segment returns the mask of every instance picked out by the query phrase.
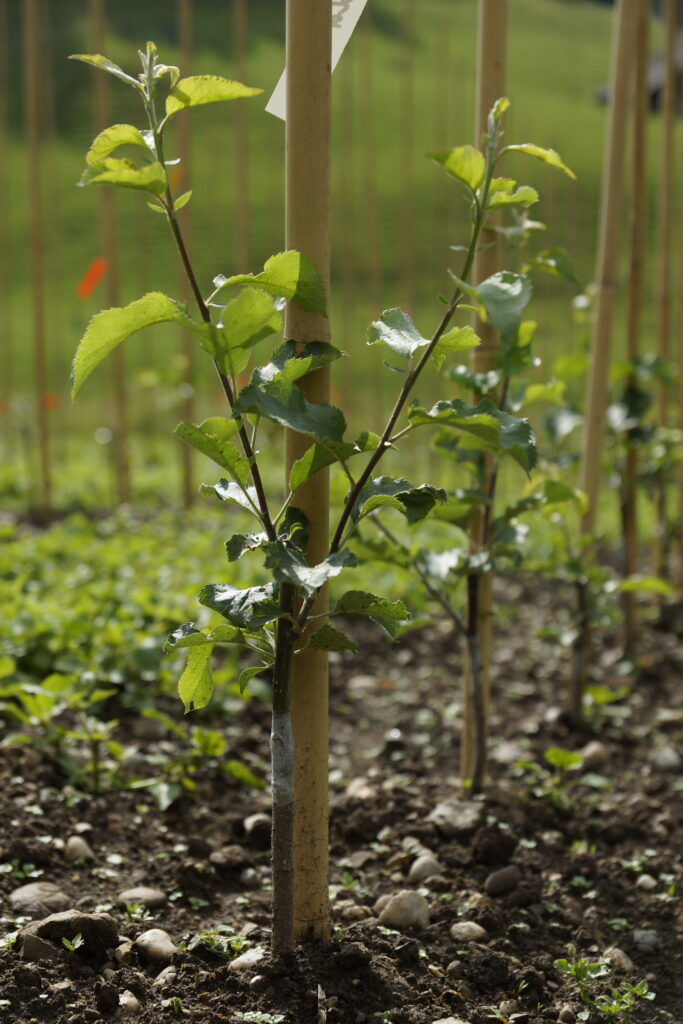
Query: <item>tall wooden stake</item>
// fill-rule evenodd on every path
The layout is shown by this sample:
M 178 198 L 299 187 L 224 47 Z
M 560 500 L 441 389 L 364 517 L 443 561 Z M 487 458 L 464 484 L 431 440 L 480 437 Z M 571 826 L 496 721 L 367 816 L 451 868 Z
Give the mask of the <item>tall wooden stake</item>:
M 381 199 L 377 183 L 377 149 L 374 89 L 375 78 L 372 9 L 371 3 L 365 10 L 359 42 L 361 59 L 356 62 L 356 69 L 360 74 L 355 84 L 355 93 L 363 97 L 363 115 L 360 119 L 362 135 L 362 172 L 364 205 L 363 210 L 363 220 L 365 227 L 364 241 L 367 248 L 370 273 L 370 295 L 372 315 L 376 316 L 381 308 L 382 284 Z
M 581 466 L 581 486 L 588 498 L 588 506 L 580 524 L 583 537 L 591 536 L 595 530 L 606 414 L 608 374 L 616 283 L 628 111 L 639 0 L 618 0 L 614 15 L 614 30 L 608 130 L 606 135 L 602 186 L 596 305 L 592 343 L 592 356 L 587 385 L 586 407 Z M 580 637 L 575 648 L 575 659 L 568 697 L 568 711 L 573 722 L 579 723 L 582 712 L 582 697 L 588 669 L 590 624 L 588 607 L 589 597 L 585 585 L 579 585 L 579 599 L 583 620 Z
M 25 117 L 28 142 L 28 171 L 27 176 L 30 207 L 30 251 L 35 379 L 36 421 L 38 430 L 41 504 L 43 516 L 48 517 L 51 509 L 51 474 L 49 432 L 46 397 L 47 389 L 47 376 L 45 330 L 44 216 L 42 195 L 41 162 L 39 17 L 38 0 L 23 0 L 23 45 L 24 57 Z
M 633 147 L 630 256 L 627 323 L 627 357 L 632 366 L 638 357 L 640 349 L 641 309 L 643 276 L 643 258 L 645 250 L 646 172 L 646 138 L 650 99 L 648 81 L 650 0 L 640 0 L 635 69 Z M 638 571 L 639 553 L 637 504 L 638 482 L 638 452 L 636 446 L 627 440 L 622 499 L 622 511 L 624 550 L 624 570 L 626 577 Z M 624 653 L 627 658 L 633 655 L 637 641 L 638 623 L 636 594 L 627 592 L 623 596 L 624 628 Z M 628 378 L 628 386 L 633 389 L 639 385 L 633 369 Z
M 1 398 L 8 406 L 13 395 L 15 358 L 12 289 L 12 249 L 9 218 L 11 203 L 9 164 L 9 106 L 8 102 L 9 90 L 8 58 L 9 12 L 7 0 L 0 0 L 0 193 L 4 198 L 0 208 L 0 331 L 4 340 L 3 349 L 3 368 Z
M 414 56 L 416 29 L 416 0 L 403 0 L 404 7 L 403 20 L 403 46 L 401 88 L 402 113 L 401 118 L 402 223 L 402 265 L 401 284 L 403 299 L 411 314 L 415 314 L 416 290 L 416 268 L 418 264 L 416 252 L 415 171 L 415 69 Z
M 114 397 L 114 465 L 117 498 L 121 502 L 128 502 L 131 496 L 130 481 L 130 454 L 128 400 L 124 347 L 120 345 L 112 354 Z M 105 281 L 106 302 L 109 307 L 120 305 L 119 261 L 114 192 L 109 188 L 100 188 L 99 193 L 100 215 L 100 230 L 103 250 L 109 265 Z M 109 101 L 109 76 L 95 71 L 93 75 L 94 87 L 96 130 L 100 131 L 110 124 Z M 94 53 L 106 53 L 106 29 L 105 0 L 91 0 L 90 9 Z
M 468 658 L 465 675 L 464 724 L 461 757 L 461 778 L 477 789 L 485 772 L 485 741 L 490 700 L 490 674 L 492 631 L 492 572 L 477 577 L 476 587 L 470 587 L 469 617 L 476 616 L 476 623 L 470 620 L 469 631 L 479 636 L 481 671 L 477 674 Z M 507 22 L 507 0 L 479 0 L 475 112 L 475 145 L 480 146 L 482 134 L 486 131 L 488 114 L 495 101 L 505 94 Z M 475 329 L 482 342 L 473 352 L 472 367 L 478 374 L 497 369 L 497 335 L 491 324 L 475 318 Z M 487 228 L 482 235 L 481 245 L 491 245 L 476 255 L 473 278 L 476 284 L 500 269 L 500 248 L 497 232 Z M 472 543 L 480 550 L 488 543 L 485 534 L 486 517 L 482 515 L 472 524 Z M 495 471 L 493 461 L 487 457 L 485 465 L 485 486 L 493 502 L 495 487 Z
M 184 420 L 193 422 L 195 409 L 194 394 L 195 377 L 194 368 L 195 345 L 189 331 L 183 330 L 181 334 L 181 350 L 184 367 L 184 383 L 188 385 L 188 393 L 183 403 L 182 412 Z M 187 75 L 191 73 L 193 32 L 192 21 L 192 0 L 178 0 L 178 24 L 182 74 Z M 180 119 L 179 136 L 180 168 L 182 175 L 183 192 L 191 187 L 191 118 L 185 117 Z M 189 508 L 193 503 L 195 494 L 193 449 L 188 445 L 182 444 L 180 448 L 182 483 L 182 499 L 184 507 Z M 191 246 L 192 207 L 188 206 L 182 214 L 183 222 L 183 230 L 187 246 Z M 181 270 L 180 279 L 186 300 L 191 300 L 191 291 L 185 275 Z
M 286 249 L 297 249 L 311 258 L 329 288 L 330 259 L 329 222 L 331 37 L 332 5 L 318 0 L 287 0 Z M 308 651 L 294 657 L 292 687 L 292 718 L 295 748 L 294 819 L 294 940 L 325 938 L 329 935 L 328 872 L 328 665 L 326 652 Z M 322 561 L 329 547 L 329 478 L 326 471 L 317 473 L 296 495 L 296 505 L 307 515 L 310 525 L 308 557 L 312 565 Z M 301 344 L 330 339 L 329 320 L 288 304 L 284 336 Z M 329 401 L 329 371 L 325 367 L 301 379 L 300 384 L 309 402 Z M 312 443 L 308 437 L 286 429 L 286 474 Z M 322 591 L 312 612 L 323 615 L 327 608 L 327 593 Z
M 235 182 L 233 215 L 234 223 L 234 252 L 237 272 L 247 273 L 250 269 L 249 173 L 248 109 L 246 104 L 235 103 L 233 107 L 234 127 Z M 234 38 L 233 47 L 235 72 L 233 77 L 240 82 L 245 82 L 247 78 L 246 66 L 248 31 L 247 6 L 246 0 L 233 0 L 233 30 Z

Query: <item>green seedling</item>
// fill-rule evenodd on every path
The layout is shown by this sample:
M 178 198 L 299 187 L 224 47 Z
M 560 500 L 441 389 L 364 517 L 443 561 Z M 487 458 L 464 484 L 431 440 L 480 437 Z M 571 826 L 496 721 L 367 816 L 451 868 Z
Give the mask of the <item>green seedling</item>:
M 62 943 L 69 952 L 75 952 L 84 945 L 85 941 L 81 933 L 77 933 L 71 940 L 66 937 L 62 937 Z
M 153 42 L 140 53 L 142 72 L 132 76 L 100 55 L 79 55 L 79 59 L 110 73 L 132 88 L 143 106 L 144 126 L 114 125 L 101 131 L 89 149 L 81 184 L 113 185 L 146 193 L 151 208 L 166 219 L 196 306 L 196 316 L 183 303 L 154 291 L 122 308 L 101 311 L 91 320 L 75 354 L 72 373 L 74 398 L 97 365 L 124 340 L 147 327 L 162 323 L 184 326 L 212 362 L 226 400 L 229 415 L 177 426 L 177 436 L 220 466 L 222 477 L 202 490 L 251 519 L 249 530 L 231 535 L 224 546 L 229 563 L 255 552 L 263 556 L 267 582 L 245 588 L 210 582 L 199 594 L 200 603 L 220 614 L 224 622 L 202 630 L 187 622 L 169 637 L 169 650 L 187 650 L 187 663 L 178 685 L 187 712 L 205 707 L 214 692 L 211 658 L 214 647 L 228 644 L 246 651 L 258 662 L 241 672 L 240 688 L 263 669 L 272 673 L 273 947 L 279 953 L 291 947 L 294 935 L 293 889 L 294 747 L 291 717 L 292 660 L 298 650 L 342 651 L 356 648 L 354 642 L 324 615 L 312 612 L 325 584 L 358 563 L 349 544 L 360 524 L 380 508 L 396 511 L 412 525 L 448 501 L 446 492 L 438 486 L 377 474 L 380 462 L 406 442 L 407 436 L 427 425 L 470 440 L 495 455 L 508 451 L 528 473 L 535 463 L 535 445 L 530 426 L 487 399 L 471 405 L 460 399 L 445 399 L 427 410 L 414 400 L 415 387 L 425 371 L 478 344 L 470 326 L 452 324 L 464 302 L 477 301 L 505 335 L 516 336 L 525 284 L 517 275 L 502 272 L 472 288 L 469 279 L 482 231 L 492 211 L 505 206 L 527 206 L 535 191 L 494 173 L 504 154 L 522 153 L 566 170 L 556 152 L 531 145 L 502 145 L 503 123 L 508 101 L 498 99 L 490 113 L 482 151 L 465 145 L 430 155 L 465 191 L 471 211 L 471 228 L 460 267 L 433 331 L 426 337 L 400 308 L 384 311 L 369 329 L 368 343 L 385 346 L 400 364 L 396 400 L 384 427 L 349 439 L 343 411 L 325 403 L 308 402 L 297 381 L 341 357 L 341 351 L 324 342 L 310 342 L 302 350 L 286 339 L 253 368 L 247 385 L 240 384 L 258 345 L 281 331 L 281 308 L 286 301 L 325 318 L 328 300 L 322 279 L 306 254 L 290 251 L 271 256 L 258 274 L 217 275 L 208 291 L 200 287 L 177 215 L 192 196 L 174 197 L 167 172 L 166 134 L 176 115 L 202 104 L 251 96 L 259 91 L 213 76 L 180 77 L 179 69 L 162 64 Z M 297 506 L 297 494 L 319 471 L 337 466 L 349 490 L 331 531 L 325 555 L 312 566 L 307 559 L 308 520 Z M 310 446 L 292 467 L 285 494 L 265 485 L 257 441 L 266 423 L 274 430 L 288 429 L 309 438 Z M 353 589 L 341 593 L 329 617 L 354 615 L 374 619 L 392 638 L 409 615 L 403 603 Z
M 219 959 L 230 961 L 234 959 L 248 948 L 248 940 L 242 936 L 236 935 L 226 926 L 220 925 L 215 928 L 202 931 L 194 934 L 188 939 L 182 942 L 180 948 L 184 951 L 202 950 Z
M 570 806 L 570 798 L 566 790 L 570 782 L 569 772 L 579 768 L 583 762 L 582 754 L 558 748 L 550 748 L 544 752 L 544 759 L 548 767 L 533 761 L 516 761 L 515 770 L 525 779 L 530 795 L 545 800 L 561 811 Z
M 612 973 L 610 965 L 605 960 L 591 961 L 576 957 L 576 946 L 570 945 L 567 950 L 570 958 L 561 958 L 554 961 L 555 968 L 575 980 L 580 1000 L 587 1008 L 578 1014 L 578 1020 L 588 1020 L 592 1011 L 609 1019 L 628 1024 L 631 1018 L 631 1012 L 641 1000 L 654 1000 L 656 993 L 650 992 L 647 981 L 643 980 L 634 986 L 629 983 L 623 983 L 607 992 L 596 993 L 596 982 Z

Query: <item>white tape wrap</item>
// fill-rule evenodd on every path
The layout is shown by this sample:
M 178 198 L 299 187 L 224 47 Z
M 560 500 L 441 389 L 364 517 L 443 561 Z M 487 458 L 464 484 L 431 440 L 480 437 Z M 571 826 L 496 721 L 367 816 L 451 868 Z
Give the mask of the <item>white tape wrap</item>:
M 272 722 L 271 743 L 272 777 L 272 797 L 274 806 L 281 807 L 293 803 L 293 775 L 294 755 L 291 713 L 273 714 Z

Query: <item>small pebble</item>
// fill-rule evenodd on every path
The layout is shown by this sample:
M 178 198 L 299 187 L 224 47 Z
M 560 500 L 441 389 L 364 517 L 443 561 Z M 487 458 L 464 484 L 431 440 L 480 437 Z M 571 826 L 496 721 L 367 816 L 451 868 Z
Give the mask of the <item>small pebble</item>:
M 518 867 L 513 864 L 493 872 L 487 878 L 485 884 L 485 892 L 490 896 L 501 896 L 511 892 L 518 887 L 521 880 L 521 873 Z
M 9 902 L 16 916 L 27 916 L 33 918 L 40 918 L 55 913 L 67 910 L 71 904 L 70 898 L 57 886 L 48 882 L 34 882 L 20 887 L 12 892 L 9 896 Z
M 141 905 L 150 910 L 158 909 L 164 906 L 167 902 L 167 898 L 166 893 L 158 889 L 145 886 L 139 886 L 122 891 L 118 894 L 117 901 L 120 905 L 132 904 Z
M 263 850 L 269 849 L 271 844 L 271 838 L 272 824 L 270 816 L 264 813 L 256 813 L 246 818 L 243 823 L 246 837 L 252 847 Z
M 408 877 L 408 881 L 413 884 L 418 884 L 431 878 L 443 874 L 443 868 L 435 858 L 430 854 L 424 854 L 416 859 L 411 866 Z
M 239 882 L 247 888 L 260 888 L 260 881 L 258 873 L 253 867 L 247 867 L 240 872 L 239 877 Z
M 229 963 L 228 968 L 231 971 L 239 971 L 247 969 L 256 965 L 265 955 L 263 948 L 258 947 L 249 950 L 237 957 Z
M 373 906 L 373 911 L 375 915 L 379 916 L 392 898 L 391 894 L 383 894 L 376 900 Z
M 117 947 L 114 951 L 114 959 L 116 963 L 122 966 L 129 966 L 134 962 L 133 943 L 131 940 L 126 940 Z
M 583 758 L 583 762 L 582 766 L 584 770 L 593 771 L 604 767 L 609 763 L 610 757 L 607 747 L 601 742 L 597 740 L 593 740 L 586 744 L 580 752 Z
M 139 1015 L 142 1011 L 141 1005 L 135 995 L 127 989 L 119 995 L 119 1004 L 122 1016 L 127 1017 Z
M 462 921 L 453 925 L 450 930 L 450 934 L 453 940 L 458 943 L 480 942 L 487 938 L 488 933 L 485 928 L 475 922 L 469 921 Z
M 253 991 L 260 992 L 264 991 L 268 985 L 268 979 L 263 975 L 256 975 L 249 981 L 249 986 Z
M 652 761 L 655 767 L 661 771 L 679 771 L 681 768 L 682 760 L 680 755 L 674 747 L 662 747 L 653 753 Z
M 173 983 L 177 977 L 177 970 L 171 964 L 159 973 L 152 983 L 152 987 L 157 989 L 164 988 Z
M 423 930 L 429 926 L 429 906 L 424 897 L 417 893 L 409 890 L 404 890 L 391 897 L 379 916 L 379 920 L 382 925 L 399 930 Z
M 641 890 L 650 892 L 657 888 L 658 884 L 655 878 L 648 874 L 641 874 L 636 881 L 636 888 Z
M 658 939 L 655 931 L 647 929 L 635 929 L 632 934 L 634 945 L 643 952 L 652 952 L 658 945 Z
M 634 970 L 634 965 L 631 959 L 623 950 L 618 947 L 608 947 L 603 954 L 603 958 L 609 961 L 612 965 L 614 969 L 626 972 L 630 972 Z
M 565 1004 L 560 1010 L 558 1016 L 558 1021 L 562 1024 L 575 1024 L 577 1018 L 575 1013 L 571 1006 Z
M 429 815 L 427 820 L 433 824 L 441 835 L 446 839 L 459 838 L 465 838 L 473 833 L 482 821 L 484 813 L 483 807 L 480 803 L 453 799 L 439 803 Z
M 80 860 L 87 861 L 91 861 L 95 860 L 95 854 L 87 842 L 80 835 L 73 835 L 67 841 L 64 850 L 64 856 L 68 861 L 73 862 Z
M 154 928 L 146 931 L 136 939 L 134 944 L 143 960 L 160 964 L 169 964 L 177 951 L 175 944 L 168 933 L 162 929 Z

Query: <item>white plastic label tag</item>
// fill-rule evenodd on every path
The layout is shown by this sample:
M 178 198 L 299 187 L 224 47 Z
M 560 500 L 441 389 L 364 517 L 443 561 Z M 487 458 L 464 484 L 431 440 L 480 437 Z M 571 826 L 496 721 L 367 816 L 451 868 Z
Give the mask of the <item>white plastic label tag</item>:
M 333 9 L 332 16 L 332 57 L 331 66 L 334 70 L 366 5 L 367 0 L 331 0 Z M 286 120 L 286 69 L 282 74 L 278 83 L 266 107 L 266 111 L 283 120 Z

